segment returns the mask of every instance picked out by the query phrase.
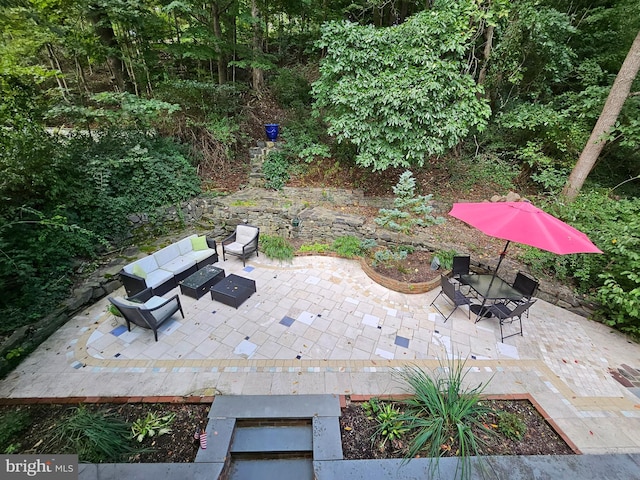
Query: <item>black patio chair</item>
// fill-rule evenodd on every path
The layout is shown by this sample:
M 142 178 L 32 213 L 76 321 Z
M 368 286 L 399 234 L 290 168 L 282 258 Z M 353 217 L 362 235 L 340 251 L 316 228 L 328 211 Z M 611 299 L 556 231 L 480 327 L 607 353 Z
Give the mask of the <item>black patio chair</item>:
M 513 303 L 520 304 L 529 301 L 535 294 L 539 286 L 539 281 L 527 274 L 523 272 L 519 271 L 517 274 L 513 284 L 513 288 L 522 294 L 523 298 L 519 301 Z M 528 310 L 526 313 L 528 319 Z
M 454 278 L 458 278 L 462 275 L 466 275 L 470 273 L 470 256 L 454 256 L 453 259 L 452 269 L 451 276 Z
M 445 275 L 441 275 L 441 290 L 439 293 L 434 299 L 431 304 L 445 319 L 445 323 L 459 306 L 467 305 L 471 305 L 471 300 L 459 290 L 453 282 Z M 435 303 L 440 295 L 444 295 L 445 299 L 455 307 L 453 309 L 447 317 L 438 307 Z M 468 316 L 470 320 L 470 310 Z
M 492 305 L 488 305 L 484 307 L 487 311 L 499 319 L 501 338 L 501 343 L 506 338 L 520 334 L 521 336 L 523 335 L 522 322 L 522 316 L 536 301 L 535 299 L 520 304 L 512 309 L 505 303 L 496 303 Z M 516 319 L 519 321 L 520 329 L 519 331 L 506 336 L 503 333 L 503 325 L 506 323 L 513 323 Z

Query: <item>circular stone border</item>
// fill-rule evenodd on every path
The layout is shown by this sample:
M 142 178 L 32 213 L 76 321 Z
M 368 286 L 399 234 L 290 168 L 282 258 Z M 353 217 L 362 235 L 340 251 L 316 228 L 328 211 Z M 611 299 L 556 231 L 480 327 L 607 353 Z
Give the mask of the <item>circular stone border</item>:
M 411 283 L 403 282 L 381 275 L 372 268 L 362 257 L 357 260 L 359 260 L 362 270 L 375 282 L 387 288 L 401 293 L 412 294 L 420 294 L 428 292 L 439 286 L 441 282 L 440 274 L 434 279 L 427 282 Z M 441 272 L 446 275 L 448 271 Z

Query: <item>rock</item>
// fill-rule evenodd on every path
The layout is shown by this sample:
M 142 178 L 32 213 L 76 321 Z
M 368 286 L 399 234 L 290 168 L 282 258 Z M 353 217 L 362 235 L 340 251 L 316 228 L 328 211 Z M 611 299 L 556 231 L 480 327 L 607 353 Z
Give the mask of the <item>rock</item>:
M 515 192 L 509 191 L 509 192 L 506 196 L 506 201 L 509 202 L 516 202 L 521 200 L 521 196 Z

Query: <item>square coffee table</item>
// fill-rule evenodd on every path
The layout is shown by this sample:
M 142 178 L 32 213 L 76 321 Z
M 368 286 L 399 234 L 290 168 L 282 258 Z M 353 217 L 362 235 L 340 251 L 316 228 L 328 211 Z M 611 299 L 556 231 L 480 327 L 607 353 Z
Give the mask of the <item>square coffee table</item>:
M 234 274 L 231 274 L 214 285 L 210 289 L 212 299 L 233 307 L 237 308 L 253 294 L 256 290 L 255 280 L 253 280 L 238 276 Z
M 207 265 L 180 282 L 180 289 L 182 294 L 197 299 L 201 298 L 205 293 L 209 291 L 211 287 L 226 277 L 223 269 L 211 265 Z

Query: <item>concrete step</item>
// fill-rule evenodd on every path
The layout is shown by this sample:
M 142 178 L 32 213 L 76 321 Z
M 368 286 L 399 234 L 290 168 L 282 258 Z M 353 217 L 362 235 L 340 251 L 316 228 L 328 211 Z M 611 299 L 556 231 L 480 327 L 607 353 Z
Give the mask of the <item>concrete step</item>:
M 250 419 L 281 418 L 312 418 L 318 416 L 340 417 L 340 407 L 338 395 L 322 394 L 318 395 L 308 394 L 310 395 L 263 395 L 241 396 L 216 396 L 209 414 L 209 418 L 226 417 Z
M 313 436 L 312 425 L 283 426 L 267 426 L 237 427 L 235 431 L 233 442 L 231 448 L 232 454 L 245 453 L 254 453 L 297 452 L 312 451 L 313 447 Z
M 228 475 L 228 480 L 251 480 L 255 479 L 266 480 L 310 480 L 314 479 L 312 459 L 289 459 L 267 460 L 243 460 L 232 460 Z

